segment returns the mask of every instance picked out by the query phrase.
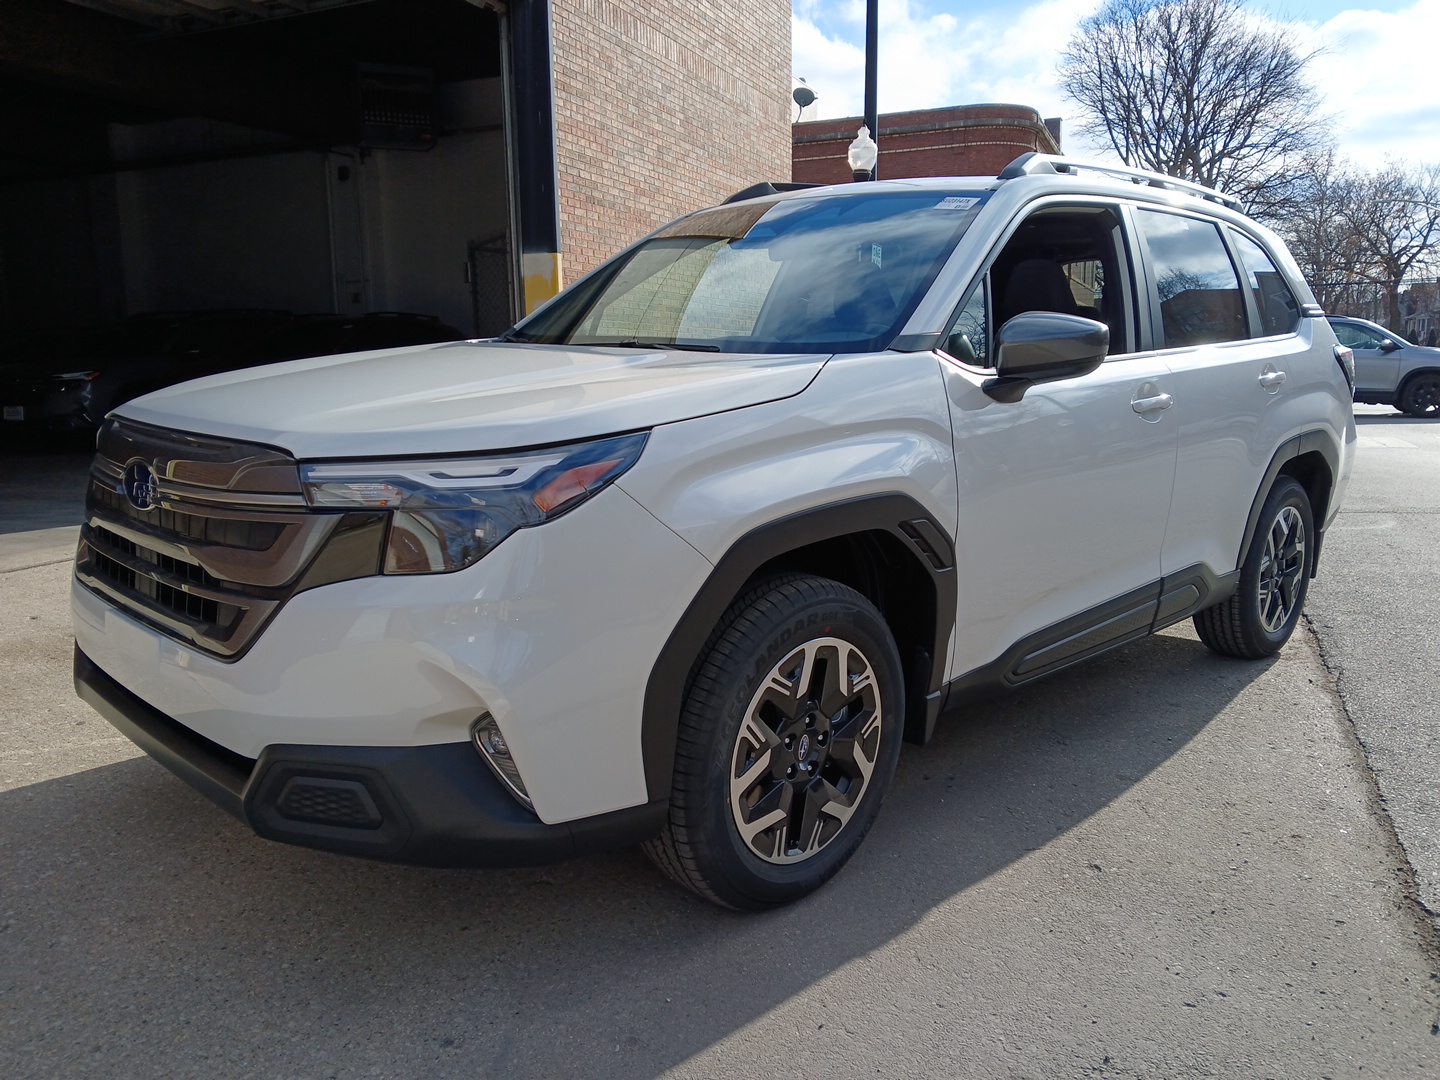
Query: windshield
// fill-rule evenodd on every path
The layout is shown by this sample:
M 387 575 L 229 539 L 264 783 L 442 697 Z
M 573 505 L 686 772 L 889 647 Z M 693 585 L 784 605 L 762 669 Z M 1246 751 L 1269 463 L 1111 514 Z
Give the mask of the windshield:
M 948 194 L 944 192 L 905 190 L 778 200 L 759 200 L 714 208 L 683 218 L 605 265 L 506 336 L 510 340 L 572 345 L 661 346 L 732 352 L 852 352 L 884 349 L 894 339 L 989 193 Z

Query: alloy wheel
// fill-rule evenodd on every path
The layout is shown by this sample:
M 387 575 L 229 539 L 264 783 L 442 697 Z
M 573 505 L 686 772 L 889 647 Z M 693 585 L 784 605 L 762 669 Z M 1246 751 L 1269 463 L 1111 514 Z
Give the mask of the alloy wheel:
M 880 752 L 883 718 L 880 692 L 869 659 L 849 641 L 826 636 L 808 641 L 775 664 L 753 697 L 742 722 L 731 755 L 730 808 L 741 838 L 751 853 L 772 864 L 795 863 L 809 858 L 829 844 L 844 828 L 865 795 Z
M 1440 379 L 1432 376 L 1420 376 L 1406 394 L 1406 404 L 1411 415 L 1422 417 L 1434 416 L 1440 413 Z
M 1301 593 L 1300 585 L 1305 569 L 1305 531 L 1302 517 L 1294 506 L 1283 506 L 1269 529 L 1258 579 L 1260 619 L 1266 631 L 1272 634 L 1279 632 L 1287 623 L 1295 609 Z

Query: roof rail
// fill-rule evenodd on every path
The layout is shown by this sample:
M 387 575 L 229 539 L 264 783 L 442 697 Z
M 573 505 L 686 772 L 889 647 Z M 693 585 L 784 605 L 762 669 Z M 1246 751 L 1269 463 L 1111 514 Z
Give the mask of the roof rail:
M 825 186 L 811 183 L 771 182 L 762 181 L 735 193 L 728 197 L 721 205 L 796 190 Z
M 1028 175 L 1083 172 L 1093 172 L 1143 185 L 1180 192 L 1209 201 L 1218 203 L 1236 211 L 1244 211 L 1240 200 L 1208 187 L 1151 171 L 1031 152 L 1015 159 L 998 174 L 998 180 L 1008 180 Z

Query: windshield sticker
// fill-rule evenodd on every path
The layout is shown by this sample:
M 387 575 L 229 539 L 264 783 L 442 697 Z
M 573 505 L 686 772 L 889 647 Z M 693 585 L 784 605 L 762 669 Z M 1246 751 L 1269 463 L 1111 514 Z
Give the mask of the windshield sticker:
M 980 199 L 971 197 L 946 197 L 936 204 L 934 208 L 949 210 L 967 210 L 979 203 Z
M 872 243 L 870 247 L 870 255 L 871 261 L 877 268 L 882 266 L 882 246 L 877 243 Z

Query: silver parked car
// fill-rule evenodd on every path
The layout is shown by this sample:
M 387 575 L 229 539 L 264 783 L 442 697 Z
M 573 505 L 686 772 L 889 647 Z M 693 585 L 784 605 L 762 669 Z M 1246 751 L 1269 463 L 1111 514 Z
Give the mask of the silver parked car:
M 1440 417 L 1440 348 L 1415 345 L 1382 326 L 1362 319 L 1331 316 L 1329 321 L 1339 341 L 1353 350 L 1356 373 L 1355 401 L 1370 404 L 1388 404 L 1413 417 Z

